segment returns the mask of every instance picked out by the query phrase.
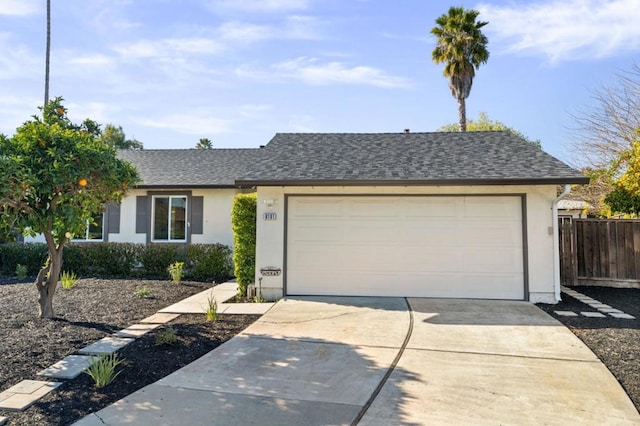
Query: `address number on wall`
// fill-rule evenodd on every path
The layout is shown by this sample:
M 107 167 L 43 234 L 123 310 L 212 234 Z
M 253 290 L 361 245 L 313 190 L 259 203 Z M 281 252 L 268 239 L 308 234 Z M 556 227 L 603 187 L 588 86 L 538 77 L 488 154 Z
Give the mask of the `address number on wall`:
M 267 212 L 263 213 L 263 220 L 268 221 L 273 221 L 277 220 L 277 213 L 275 212 Z

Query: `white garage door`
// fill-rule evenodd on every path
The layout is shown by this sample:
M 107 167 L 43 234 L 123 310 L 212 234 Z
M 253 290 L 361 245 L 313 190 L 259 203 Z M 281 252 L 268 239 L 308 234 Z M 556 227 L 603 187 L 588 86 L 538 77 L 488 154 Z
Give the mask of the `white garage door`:
M 287 237 L 286 292 L 290 295 L 352 295 L 515 299 L 524 299 L 522 202 L 519 196 L 289 196 L 287 213 Z

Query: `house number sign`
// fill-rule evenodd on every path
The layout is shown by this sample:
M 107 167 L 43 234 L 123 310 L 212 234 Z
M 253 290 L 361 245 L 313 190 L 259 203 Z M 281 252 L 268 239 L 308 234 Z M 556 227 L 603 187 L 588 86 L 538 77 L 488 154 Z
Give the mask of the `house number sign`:
M 277 220 L 277 213 L 275 212 L 267 212 L 263 213 L 263 220 L 268 221 L 273 221 Z

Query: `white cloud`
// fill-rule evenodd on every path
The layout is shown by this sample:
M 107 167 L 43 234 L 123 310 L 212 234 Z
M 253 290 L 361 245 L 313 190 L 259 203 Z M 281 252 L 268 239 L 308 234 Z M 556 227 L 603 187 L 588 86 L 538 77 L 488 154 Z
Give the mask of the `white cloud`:
M 139 124 L 150 127 L 171 130 L 179 133 L 192 135 L 213 134 L 220 134 L 230 132 L 232 122 L 229 120 L 213 117 L 212 114 L 205 111 L 193 111 L 188 114 L 173 114 L 153 119 L 148 119 L 136 120 Z
M 485 31 L 508 43 L 507 52 L 528 53 L 546 56 L 552 62 L 568 60 L 609 57 L 623 52 L 636 51 L 640 46 L 640 25 L 638 25 L 638 14 L 632 11 L 638 11 L 638 0 L 553 0 L 539 3 L 502 6 L 487 4 L 479 4 L 480 19 L 489 21 Z M 489 36 L 490 43 L 493 37 Z
M 379 69 L 367 66 L 348 66 L 340 62 L 331 62 L 322 64 L 315 58 L 300 57 L 295 59 L 278 64 L 273 67 L 277 70 L 281 72 L 287 77 L 299 79 L 311 85 L 323 85 L 342 84 L 365 85 L 383 88 L 404 88 L 409 87 L 409 83 L 405 78 L 390 75 Z
M 216 0 L 208 2 L 213 9 L 227 9 L 243 11 L 258 12 L 278 12 L 296 10 L 300 10 L 308 8 L 309 4 L 308 0 Z
M 26 16 L 35 14 L 39 12 L 41 7 L 41 2 L 37 0 L 0 0 L 0 15 L 21 16 Z
M 237 22 L 226 22 L 219 27 L 217 32 L 221 39 L 229 41 L 236 41 L 246 43 L 250 43 L 275 38 L 277 35 L 275 28 L 269 26 L 252 24 Z
M 85 67 L 90 68 L 97 67 L 101 67 L 99 68 L 110 66 L 114 64 L 114 60 L 106 55 L 98 54 L 90 54 L 92 55 L 80 56 L 73 57 L 67 62 L 71 65 Z
M 143 58 L 166 57 L 178 57 L 190 55 L 214 54 L 223 50 L 223 46 L 213 38 L 198 37 L 194 38 L 168 38 L 157 40 L 141 40 L 130 44 L 117 46 L 113 49 L 125 58 Z

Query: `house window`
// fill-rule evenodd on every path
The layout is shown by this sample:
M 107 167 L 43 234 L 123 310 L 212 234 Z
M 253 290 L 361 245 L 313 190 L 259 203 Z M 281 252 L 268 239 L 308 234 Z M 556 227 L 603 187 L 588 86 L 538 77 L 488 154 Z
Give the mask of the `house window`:
M 153 209 L 152 216 L 153 220 L 152 227 L 152 241 L 165 242 L 186 242 L 187 238 L 187 196 L 153 196 Z
M 99 214 L 92 220 L 87 221 L 87 225 L 85 229 L 83 234 L 77 235 L 72 239 L 75 241 L 93 241 L 98 242 L 103 241 L 104 229 L 104 214 Z

